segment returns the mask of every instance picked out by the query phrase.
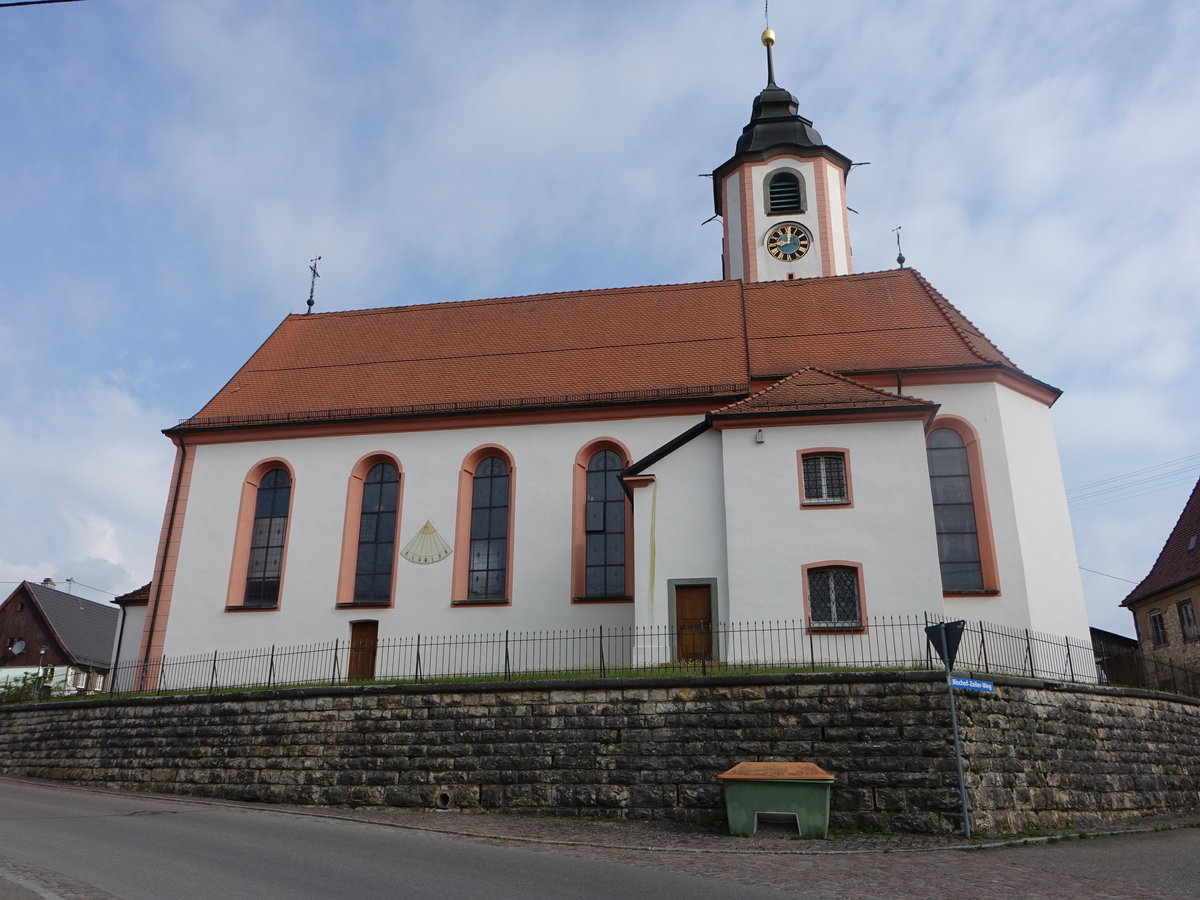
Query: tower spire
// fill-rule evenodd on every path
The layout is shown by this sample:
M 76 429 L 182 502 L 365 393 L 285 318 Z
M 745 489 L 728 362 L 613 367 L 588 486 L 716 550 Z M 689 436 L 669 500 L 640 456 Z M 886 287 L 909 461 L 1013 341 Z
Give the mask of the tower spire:
M 767 57 L 767 63 L 768 87 L 777 87 L 775 80 L 772 49 L 776 39 L 774 30 L 768 27 L 763 32 L 761 38 L 762 42 L 766 49 Z

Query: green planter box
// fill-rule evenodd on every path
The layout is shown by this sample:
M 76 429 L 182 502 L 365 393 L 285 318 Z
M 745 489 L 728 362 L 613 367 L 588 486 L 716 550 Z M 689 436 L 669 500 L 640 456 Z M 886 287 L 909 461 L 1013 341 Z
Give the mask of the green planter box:
M 729 830 L 732 835 L 747 836 L 754 834 L 757 828 L 757 818 L 759 813 L 783 816 L 794 816 L 800 836 L 823 839 L 827 837 L 829 816 L 830 790 L 835 778 L 813 763 L 763 762 L 742 762 L 719 776 L 723 783 Z

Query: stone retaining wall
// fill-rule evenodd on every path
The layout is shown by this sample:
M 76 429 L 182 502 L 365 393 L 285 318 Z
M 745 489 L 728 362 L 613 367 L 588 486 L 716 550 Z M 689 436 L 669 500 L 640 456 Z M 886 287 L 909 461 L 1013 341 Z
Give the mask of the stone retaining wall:
M 742 760 L 811 760 L 838 776 L 831 799 L 833 826 L 931 832 L 959 830 L 961 825 L 945 683 L 935 672 L 900 675 L 791 675 L 718 678 L 281 690 L 265 694 L 96 701 L 0 708 L 0 773 L 153 791 L 270 802 L 502 809 L 553 814 L 692 819 L 724 809 L 717 774 Z M 1039 824 L 1094 824 L 1154 813 L 1200 811 L 1200 701 L 1144 692 L 1054 685 L 1022 679 L 996 679 L 995 694 L 957 692 L 973 822 L 980 832 L 1008 832 Z

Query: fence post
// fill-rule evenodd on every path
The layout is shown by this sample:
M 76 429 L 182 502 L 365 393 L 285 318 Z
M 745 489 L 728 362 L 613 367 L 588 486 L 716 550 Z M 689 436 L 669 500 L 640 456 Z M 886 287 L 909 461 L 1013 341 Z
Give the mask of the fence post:
M 928 639 L 925 643 L 925 649 L 927 660 L 927 669 L 933 669 L 932 658 L 932 651 Z M 923 612 L 924 624 L 925 629 L 929 627 L 929 617 L 928 612 Z
M 510 658 L 509 645 L 509 629 L 505 629 L 504 657 L 504 680 L 508 681 L 511 680 Z
M 1068 670 L 1070 677 L 1070 681 L 1075 682 L 1075 677 L 1073 667 L 1073 663 L 1071 651 L 1071 645 L 1069 636 L 1065 636 L 1064 638 L 1067 656 Z
M 336 686 L 339 676 L 338 653 L 340 643 L 340 639 L 335 639 L 332 650 L 332 656 L 331 679 L 332 683 Z
M 1034 661 L 1032 651 L 1030 629 L 1024 629 L 1026 638 L 1027 650 L 1027 657 L 1029 665 L 1029 677 L 1034 678 L 1035 677 Z
M 273 687 L 274 676 L 275 646 L 273 643 L 270 652 L 268 680 L 268 687 Z
M 981 642 L 981 649 L 984 672 L 990 672 L 990 668 L 987 655 L 986 641 L 985 636 L 986 632 L 983 621 L 981 619 L 979 623 Z
M 602 624 L 599 628 L 598 640 L 599 648 L 599 669 L 600 679 L 606 678 L 605 669 L 604 642 L 603 635 L 603 628 Z
M 419 633 L 416 637 L 415 671 L 415 681 L 420 683 L 421 679 L 421 664 L 420 647 L 421 637 Z
M 217 669 L 218 651 L 214 650 L 213 657 L 209 693 L 213 693 L 215 689 L 215 685 L 217 674 Z

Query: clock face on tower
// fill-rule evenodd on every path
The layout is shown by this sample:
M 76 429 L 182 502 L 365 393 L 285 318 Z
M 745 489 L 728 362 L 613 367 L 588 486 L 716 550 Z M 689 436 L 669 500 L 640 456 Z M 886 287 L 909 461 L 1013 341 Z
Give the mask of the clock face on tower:
M 771 256 L 778 260 L 785 262 L 790 262 L 803 258 L 809 250 L 811 245 L 811 234 L 803 225 L 793 222 L 784 222 L 773 227 L 768 233 L 766 239 L 766 247 Z

